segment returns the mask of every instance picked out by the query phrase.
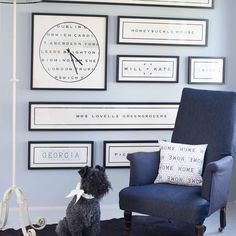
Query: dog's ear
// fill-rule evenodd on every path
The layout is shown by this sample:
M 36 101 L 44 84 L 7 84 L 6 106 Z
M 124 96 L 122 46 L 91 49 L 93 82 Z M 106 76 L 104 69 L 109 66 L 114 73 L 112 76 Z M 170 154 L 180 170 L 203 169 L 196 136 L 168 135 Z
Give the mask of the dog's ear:
M 90 167 L 86 166 L 82 168 L 77 172 L 79 173 L 81 177 L 85 177 L 86 173 L 87 175 L 88 169 Z
M 105 172 L 105 168 L 100 166 L 101 165 L 97 165 L 94 167 L 100 171 Z

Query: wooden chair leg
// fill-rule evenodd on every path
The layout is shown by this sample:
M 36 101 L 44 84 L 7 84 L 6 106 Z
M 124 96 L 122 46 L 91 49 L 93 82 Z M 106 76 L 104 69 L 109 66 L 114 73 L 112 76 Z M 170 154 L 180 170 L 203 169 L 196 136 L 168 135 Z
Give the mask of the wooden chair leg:
M 220 223 L 219 232 L 222 232 L 223 230 L 226 226 L 226 207 L 222 207 L 220 210 Z
M 124 212 L 125 228 L 124 232 L 124 236 L 129 236 L 131 231 L 132 214 L 132 212 L 126 211 L 125 211 Z
M 203 225 L 196 225 L 195 228 L 195 236 L 203 236 L 205 231 L 206 231 L 206 227 Z

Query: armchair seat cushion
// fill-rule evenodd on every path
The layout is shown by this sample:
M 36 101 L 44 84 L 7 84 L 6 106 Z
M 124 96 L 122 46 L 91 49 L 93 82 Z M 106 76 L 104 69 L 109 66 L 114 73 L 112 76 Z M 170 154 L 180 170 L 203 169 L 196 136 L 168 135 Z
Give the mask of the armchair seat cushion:
M 209 202 L 201 197 L 201 187 L 197 186 L 183 186 L 165 183 L 156 183 L 147 185 L 127 187 L 120 191 L 119 195 L 120 203 L 120 208 L 127 211 L 136 212 L 169 219 L 172 220 L 178 220 L 187 222 L 193 224 L 202 224 L 208 215 L 209 206 Z

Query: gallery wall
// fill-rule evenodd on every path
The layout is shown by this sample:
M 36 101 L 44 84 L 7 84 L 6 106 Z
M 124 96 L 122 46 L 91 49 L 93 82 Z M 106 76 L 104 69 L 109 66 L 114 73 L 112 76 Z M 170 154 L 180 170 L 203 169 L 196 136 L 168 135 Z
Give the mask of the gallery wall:
M 62 170 L 55 169 L 45 170 L 28 170 L 28 141 L 94 141 L 94 165 L 98 164 L 103 165 L 103 141 L 123 140 L 170 140 L 172 131 L 158 130 L 144 130 L 140 131 L 130 130 L 116 131 L 112 130 L 108 131 L 28 131 L 28 103 L 33 101 L 48 102 L 135 102 L 179 103 L 182 89 L 186 87 L 219 90 L 236 90 L 235 73 L 236 58 L 235 53 L 236 30 L 234 26 L 235 18 L 234 10 L 236 6 L 235 0 L 216 0 L 214 9 L 133 6 L 113 5 L 45 3 L 30 5 L 20 5 L 17 9 L 17 76 L 19 80 L 17 94 L 17 185 L 22 188 L 27 198 L 33 214 L 41 213 L 52 222 L 62 217 L 69 200 L 65 198 L 68 192 L 74 188 L 79 180 L 77 170 L 66 169 Z M 82 14 L 97 15 L 108 15 L 108 34 L 107 85 L 107 91 L 83 91 L 77 90 L 69 91 L 61 90 L 30 90 L 31 68 L 31 16 L 32 12 L 43 13 Z M 159 17 L 209 19 L 208 47 L 145 45 L 120 45 L 116 44 L 117 32 L 117 16 Z M 12 14 L 10 5 L 0 4 L 0 124 L 0 197 L 11 184 L 11 86 L 10 82 L 11 76 L 12 30 Z M 146 55 L 179 56 L 179 83 L 116 83 L 116 58 L 117 54 L 130 55 Z M 188 75 L 188 65 L 187 60 L 189 56 L 226 57 L 225 85 L 191 85 L 187 83 Z M 113 189 L 102 201 L 103 217 L 108 218 L 119 216 L 123 213 L 118 208 L 118 194 L 121 189 L 128 185 L 129 169 L 117 168 L 107 170 Z M 234 173 L 229 201 L 234 201 L 236 197 L 236 174 Z M 12 218 L 16 217 L 16 204 L 13 198 L 11 202 L 12 212 Z

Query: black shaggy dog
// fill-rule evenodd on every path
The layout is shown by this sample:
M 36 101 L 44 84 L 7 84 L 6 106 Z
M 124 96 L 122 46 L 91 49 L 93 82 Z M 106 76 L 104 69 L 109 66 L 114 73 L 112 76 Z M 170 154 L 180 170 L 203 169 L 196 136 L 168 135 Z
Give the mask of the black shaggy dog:
M 111 186 L 103 167 L 97 165 L 94 169 L 87 166 L 83 167 L 79 172 L 81 179 L 81 185 L 75 190 L 76 194 L 71 201 L 68 206 L 66 212 L 66 216 L 57 224 L 56 231 L 59 236 L 100 236 L 100 207 L 99 200 L 106 194 L 107 194 Z

